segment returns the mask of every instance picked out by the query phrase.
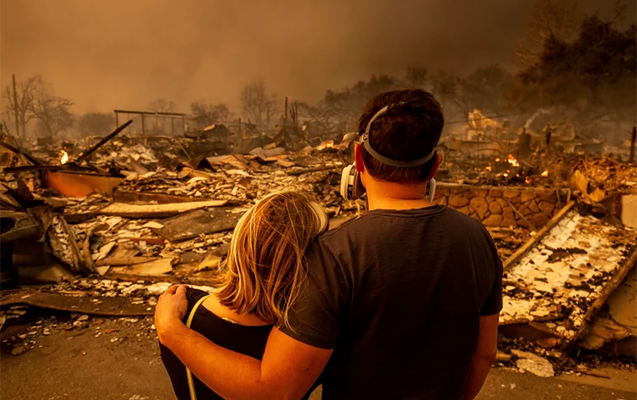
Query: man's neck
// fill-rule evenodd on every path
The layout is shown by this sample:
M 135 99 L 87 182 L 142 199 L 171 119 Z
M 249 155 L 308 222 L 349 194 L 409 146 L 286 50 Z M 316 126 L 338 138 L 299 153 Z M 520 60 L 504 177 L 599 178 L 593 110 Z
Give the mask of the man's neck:
M 417 200 L 411 200 L 401 199 L 382 197 L 380 198 L 368 195 L 368 206 L 370 211 L 378 209 L 401 210 L 418 209 L 436 205 L 424 198 Z
M 369 210 L 382 209 L 404 210 L 424 208 L 435 205 L 426 198 L 426 184 L 412 185 L 405 185 L 375 181 L 370 183 L 368 180 L 368 206 Z

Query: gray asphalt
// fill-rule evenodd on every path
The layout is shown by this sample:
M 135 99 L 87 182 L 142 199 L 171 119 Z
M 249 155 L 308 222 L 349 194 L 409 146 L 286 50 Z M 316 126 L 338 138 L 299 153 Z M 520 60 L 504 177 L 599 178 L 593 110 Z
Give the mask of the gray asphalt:
M 0 400 L 55 400 L 59 399 L 148 400 L 175 400 L 169 380 L 160 360 L 156 336 L 150 327 L 152 320 L 133 322 L 106 319 L 99 325 L 94 325 L 82 330 L 64 330 L 62 324 L 57 328 L 51 328 L 51 334 L 45 337 L 40 334 L 26 336 L 35 338 L 35 347 L 20 355 L 10 355 L 14 345 L 9 337 L 14 336 L 18 345 L 23 341 L 16 336 L 35 330 L 24 326 L 11 327 L 3 333 L 0 360 Z M 555 399 L 627 400 L 636 399 L 637 381 L 633 392 L 569 382 L 554 378 L 543 378 L 496 368 L 491 373 L 478 399 L 482 400 L 499 399 L 522 399 L 526 400 Z M 104 332 L 98 337 L 94 337 L 98 331 Z M 319 393 L 315 393 L 314 399 L 320 399 Z M 110 329 L 118 330 L 106 333 Z

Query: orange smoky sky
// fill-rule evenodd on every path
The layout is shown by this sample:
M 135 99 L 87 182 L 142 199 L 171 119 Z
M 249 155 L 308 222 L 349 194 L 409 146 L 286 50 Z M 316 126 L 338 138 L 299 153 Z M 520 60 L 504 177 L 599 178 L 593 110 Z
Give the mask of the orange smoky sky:
M 251 80 L 262 79 L 273 92 L 301 100 L 316 101 L 329 89 L 344 88 L 375 73 L 402 74 L 408 65 L 425 67 L 432 72 L 446 68 L 462 75 L 477 67 L 496 63 L 509 66 L 513 47 L 523 32 L 534 0 L 449 0 L 375 0 L 273 1 L 187 0 L 0 0 L 1 67 L 0 82 L 4 88 L 15 73 L 18 80 L 39 73 L 53 86 L 57 95 L 73 99 L 75 113 L 94 111 L 108 112 L 116 108 L 145 109 L 151 100 L 161 97 L 176 102 L 178 111 L 188 112 L 190 102 L 201 99 L 225 103 L 238 112 L 240 88 Z M 587 12 L 612 12 L 614 2 L 583 0 Z M 628 4 L 628 15 L 635 16 L 635 6 L 633 1 Z

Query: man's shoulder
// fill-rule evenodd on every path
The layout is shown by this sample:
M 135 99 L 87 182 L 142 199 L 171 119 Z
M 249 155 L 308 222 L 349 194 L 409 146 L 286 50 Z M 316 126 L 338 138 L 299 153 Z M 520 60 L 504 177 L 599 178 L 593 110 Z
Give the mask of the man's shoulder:
M 361 227 L 367 224 L 369 219 L 369 215 L 364 215 L 360 216 L 353 217 L 349 220 L 343 223 L 339 226 L 324 233 L 319 236 L 319 240 L 324 242 L 328 242 L 332 240 L 338 240 L 340 237 L 349 235 L 353 231 L 357 230 Z
M 337 242 L 344 237 L 354 234 L 358 235 L 362 232 L 368 232 L 373 234 L 377 234 L 377 232 L 368 228 L 375 226 L 378 218 L 392 218 L 392 213 L 384 213 L 378 214 L 370 213 L 359 217 L 354 218 L 344 223 L 338 227 L 330 230 L 319 236 L 319 239 L 325 243 L 335 241 Z M 448 207 L 442 206 L 433 206 L 441 208 L 433 212 L 422 215 L 411 215 L 415 220 L 419 217 L 436 217 L 441 219 L 440 223 L 450 223 L 470 229 L 485 230 L 482 223 L 463 213 Z M 412 218 L 404 218 L 409 215 L 393 216 L 398 220 L 406 220 Z
M 446 207 L 444 217 L 454 222 L 466 227 L 481 230 L 485 230 L 485 229 L 482 223 L 474 218 L 468 215 L 454 209 Z

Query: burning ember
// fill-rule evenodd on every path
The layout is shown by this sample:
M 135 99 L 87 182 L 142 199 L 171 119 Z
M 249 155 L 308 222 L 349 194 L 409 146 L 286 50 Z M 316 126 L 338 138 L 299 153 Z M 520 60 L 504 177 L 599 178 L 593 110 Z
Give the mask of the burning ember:
M 508 155 L 508 157 L 507 162 L 513 166 L 515 167 L 519 167 L 520 165 L 518 161 L 511 155 Z
M 540 176 L 547 177 L 548 177 L 549 173 L 548 170 L 546 170 L 540 174 L 542 175 Z
M 315 148 L 318 150 L 322 150 L 326 148 L 333 148 L 335 147 L 334 140 L 329 140 L 320 144 L 320 145 Z
M 61 154 L 62 156 L 60 162 L 61 160 L 61 164 L 65 164 L 69 161 L 69 157 L 68 153 L 64 150 L 61 150 Z

